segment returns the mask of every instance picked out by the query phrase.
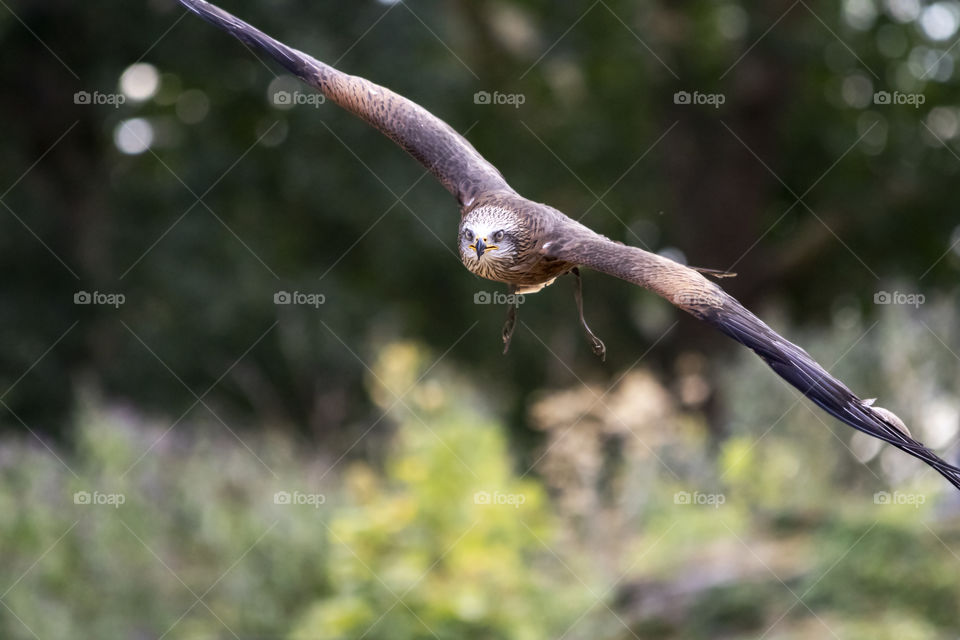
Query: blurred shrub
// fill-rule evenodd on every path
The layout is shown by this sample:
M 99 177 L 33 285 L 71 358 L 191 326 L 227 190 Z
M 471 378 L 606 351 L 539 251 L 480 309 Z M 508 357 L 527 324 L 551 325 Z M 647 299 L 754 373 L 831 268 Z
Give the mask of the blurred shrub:
M 249 439 L 263 465 L 242 445 L 220 432 L 179 424 L 166 434 L 167 424 L 147 424 L 125 411 L 97 409 L 85 412 L 77 427 L 76 453 L 48 452 L 31 441 L 4 440 L 0 453 L 0 537 L 3 541 L 2 584 L 10 589 L 2 598 L 15 616 L 0 616 L 0 638 L 141 637 L 220 637 L 231 630 L 249 635 L 276 635 L 288 626 L 290 618 L 312 594 L 329 590 L 321 570 L 328 554 L 321 524 L 323 510 L 274 504 L 273 492 L 305 486 L 318 473 L 304 457 L 291 454 L 291 444 L 265 438 Z
M 16 616 L 0 616 L 0 637 L 155 637 L 169 630 L 168 637 L 289 636 L 296 638 L 539 638 L 559 635 L 593 603 L 587 583 L 571 578 L 570 570 L 588 581 L 588 567 L 567 554 L 544 494 L 535 480 L 515 477 L 502 430 L 481 415 L 462 387 L 439 375 L 403 400 L 393 445 L 381 471 L 361 462 L 346 466 L 341 480 L 279 435 L 247 438 L 247 445 L 211 429 L 147 424 L 126 411 L 93 408 L 81 418 L 75 455 L 52 454 L 28 442 L 6 441 L 0 451 L 0 538 L 4 540 L 2 569 L 3 601 Z M 387 348 L 374 370 L 391 384 L 416 379 L 419 350 L 408 345 Z M 396 398 L 374 391 L 373 397 L 387 407 Z
M 561 635 L 592 602 L 587 584 L 571 578 L 570 570 L 588 580 L 589 572 L 566 554 L 545 496 L 537 481 L 515 477 L 502 430 L 470 408 L 477 403 L 470 390 L 444 372 L 442 385 L 436 377 L 404 398 L 403 392 L 415 383 L 426 363 L 425 353 L 412 344 L 397 344 L 384 349 L 371 375 L 371 395 L 379 405 L 402 416 L 393 449 L 382 477 L 364 464 L 355 464 L 345 476 L 345 505 L 330 516 L 331 555 L 327 563 L 327 580 L 338 590 L 333 597 L 318 600 L 298 624 L 292 638 L 490 638 L 533 639 Z
M 768 369 L 755 355 L 741 348 L 731 360 L 718 359 L 726 436 L 710 442 L 702 405 L 687 400 L 709 396 L 684 392 L 701 386 L 679 384 L 670 390 L 640 367 L 615 376 L 611 387 L 573 382 L 569 388 L 542 394 L 531 406 L 531 422 L 547 434 L 535 464 L 553 495 L 565 528 L 577 536 L 615 593 L 616 611 L 643 638 L 822 638 L 949 638 L 960 602 L 958 498 L 947 482 L 903 453 L 866 438 L 817 409 Z M 905 419 L 914 433 L 949 458 L 955 456 L 960 398 L 952 382 L 960 373 L 960 360 L 943 345 L 957 343 L 957 306 L 938 296 L 921 309 L 883 308 L 879 324 L 864 320 L 852 305 L 837 305 L 829 331 L 799 331 L 770 313 L 771 323 L 807 349 L 863 397 L 875 396 Z

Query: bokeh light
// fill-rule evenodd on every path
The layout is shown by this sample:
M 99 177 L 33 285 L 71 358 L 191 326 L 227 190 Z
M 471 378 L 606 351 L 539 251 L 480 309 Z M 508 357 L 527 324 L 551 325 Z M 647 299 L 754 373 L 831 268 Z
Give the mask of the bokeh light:
M 123 154 L 134 155 L 141 154 L 150 148 L 154 140 L 154 128 L 146 118 L 134 118 L 125 120 L 118 124 L 114 132 L 114 144 Z
M 144 101 L 152 97 L 158 90 L 160 78 L 158 71 L 154 66 L 146 63 L 137 63 L 128 67 L 122 74 L 120 78 L 120 89 L 127 98 L 133 101 Z
M 927 37 L 935 41 L 942 41 L 947 40 L 955 34 L 960 23 L 960 16 L 957 5 L 952 2 L 937 2 L 923 9 L 919 22 L 921 28 Z

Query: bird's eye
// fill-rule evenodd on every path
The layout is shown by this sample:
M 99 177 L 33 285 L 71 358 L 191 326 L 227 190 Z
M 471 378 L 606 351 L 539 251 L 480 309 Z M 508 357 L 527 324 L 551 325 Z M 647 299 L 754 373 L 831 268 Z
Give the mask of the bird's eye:
M 503 230 L 498 230 L 494 235 L 494 241 L 497 242 L 503 241 L 502 240 L 505 234 Z
M 470 230 L 465 228 L 464 232 L 464 236 L 466 240 L 472 242 L 474 239 L 474 233 Z

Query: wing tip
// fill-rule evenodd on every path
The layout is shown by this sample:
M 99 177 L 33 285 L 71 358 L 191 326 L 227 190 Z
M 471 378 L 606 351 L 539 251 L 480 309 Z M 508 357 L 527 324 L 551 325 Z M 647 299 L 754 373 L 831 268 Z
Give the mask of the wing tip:
M 704 319 L 718 329 L 758 354 L 777 374 L 796 388 L 819 407 L 842 422 L 862 432 L 888 443 L 934 468 L 956 488 L 960 490 L 960 468 L 945 461 L 922 443 L 914 439 L 904 422 L 892 411 L 875 405 L 875 398 L 861 399 L 840 381 L 829 373 L 801 348 L 784 339 L 733 298 L 726 294 L 722 307 L 710 309 Z
M 325 66 L 312 58 L 282 43 L 225 10 L 205 0 L 178 0 L 185 8 L 211 24 L 226 31 L 243 42 L 260 49 L 271 56 L 286 69 L 311 84 L 309 67 L 315 64 L 318 68 Z

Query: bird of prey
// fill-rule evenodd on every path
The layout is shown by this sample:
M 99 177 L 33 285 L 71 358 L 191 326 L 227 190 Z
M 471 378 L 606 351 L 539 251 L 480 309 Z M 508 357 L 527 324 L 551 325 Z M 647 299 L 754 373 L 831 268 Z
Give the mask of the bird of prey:
M 891 412 L 862 399 L 826 371 L 801 348 L 784 339 L 722 289 L 695 269 L 642 249 L 618 243 L 596 233 L 552 207 L 526 199 L 511 188 L 499 171 L 452 127 L 417 104 L 360 76 L 348 75 L 274 39 L 223 10 L 203 0 L 179 0 L 186 8 L 250 46 L 262 51 L 332 101 L 382 132 L 427 168 L 458 201 L 461 218 L 457 243 L 462 262 L 471 273 L 506 284 L 510 293 L 535 293 L 564 274 L 573 274 L 580 323 L 594 352 L 602 358 L 606 348 L 584 321 L 579 267 L 594 269 L 650 290 L 697 318 L 709 324 L 758 354 L 774 371 L 828 413 L 853 428 L 884 441 L 927 463 L 960 490 L 960 471 L 913 438 L 901 420 Z M 516 306 L 511 304 L 502 338 L 507 351 L 515 326 Z

